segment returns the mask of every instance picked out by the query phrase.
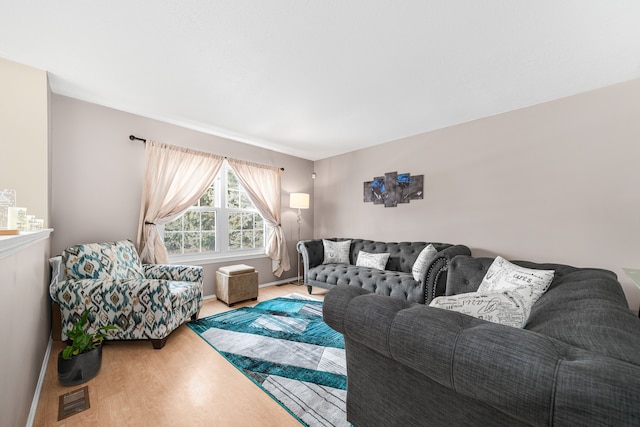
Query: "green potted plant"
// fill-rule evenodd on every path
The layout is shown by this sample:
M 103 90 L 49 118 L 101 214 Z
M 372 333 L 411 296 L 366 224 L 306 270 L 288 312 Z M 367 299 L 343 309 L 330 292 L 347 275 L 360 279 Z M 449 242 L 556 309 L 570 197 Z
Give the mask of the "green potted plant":
M 106 330 L 116 330 L 117 326 L 109 325 L 99 328 L 97 333 L 89 333 L 85 330 L 85 326 L 88 320 L 89 310 L 85 310 L 80 318 L 70 329 L 66 331 L 66 335 L 71 342 L 58 354 L 58 377 L 61 384 L 67 386 L 77 385 L 85 382 L 96 376 L 101 366 L 102 354 L 102 342 L 107 335 Z

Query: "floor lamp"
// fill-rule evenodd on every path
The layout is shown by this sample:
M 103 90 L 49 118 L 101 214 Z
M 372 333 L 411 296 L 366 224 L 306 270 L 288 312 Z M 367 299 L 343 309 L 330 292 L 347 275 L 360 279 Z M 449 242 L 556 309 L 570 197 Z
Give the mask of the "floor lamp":
M 309 209 L 309 194 L 305 193 L 290 193 L 290 208 L 298 209 L 297 210 L 298 236 L 297 242 L 300 242 L 301 216 L 301 209 Z M 300 285 L 300 255 L 296 249 L 297 259 L 297 284 Z

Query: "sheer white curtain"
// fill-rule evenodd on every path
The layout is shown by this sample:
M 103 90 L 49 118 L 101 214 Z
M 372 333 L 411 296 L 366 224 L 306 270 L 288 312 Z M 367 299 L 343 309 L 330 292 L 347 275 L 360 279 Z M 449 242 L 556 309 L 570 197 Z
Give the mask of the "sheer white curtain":
M 196 202 L 211 184 L 222 166 L 224 158 L 216 155 L 158 143 L 147 140 L 145 148 L 145 173 L 138 232 L 137 243 L 142 261 L 146 263 L 168 263 L 168 253 L 161 237 L 156 226 L 167 223 L 175 219 Z
M 266 253 L 272 260 L 272 272 L 278 277 L 285 271 L 290 270 L 290 260 L 281 223 L 281 181 L 282 169 L 250 163 L 232 159 L 227 159 L 242 185 L 266 222 L 271 228 L 271 233 L 267 236 L 266 247 Z

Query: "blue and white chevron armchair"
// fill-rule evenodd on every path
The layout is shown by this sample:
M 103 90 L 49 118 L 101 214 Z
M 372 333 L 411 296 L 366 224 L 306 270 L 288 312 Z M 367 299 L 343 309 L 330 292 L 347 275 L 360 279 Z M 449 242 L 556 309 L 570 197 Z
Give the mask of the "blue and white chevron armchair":
M 191 319 L 195 320 L 202 305 L 203 284 L 201 267 L 191 266 L 142 264 L 134 245 L 129 239 L 118 242 L 83 244 L 68 247 L 57 261 L 60 271 L 56 272 L 55 260 L 52 264 L 53 270 L 50 288 L 50 295 L 60 308 L 62 328 L 62 341 L 67 339 L 65 333 L 86 309 L 90 311 L 88 327 L 90 333 L 107 324 L 117 325 L 118 329 L 109 331 L 108 340 L 126 340 L 151 339 L 154 348 L 159 349 L 164 346 L 170 333 L 183 323 Z

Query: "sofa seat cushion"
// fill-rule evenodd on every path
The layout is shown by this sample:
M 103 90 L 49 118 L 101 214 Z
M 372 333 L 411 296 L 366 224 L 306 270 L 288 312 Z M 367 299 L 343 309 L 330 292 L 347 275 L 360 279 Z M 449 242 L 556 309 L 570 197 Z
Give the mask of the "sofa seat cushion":
M 415 281 L 411 273 L 383 270 L 344 264 L 323 264 L 312 268 L 308 272 L 308 279 L 310 283 L 317 282 L 323 282 L 329 285 L 334 285 L 338 286 L 345 285 L 358 286 L 370 292 L 416 302 L 422 302 L 424 297 L 421 285 L 418 281 Z

